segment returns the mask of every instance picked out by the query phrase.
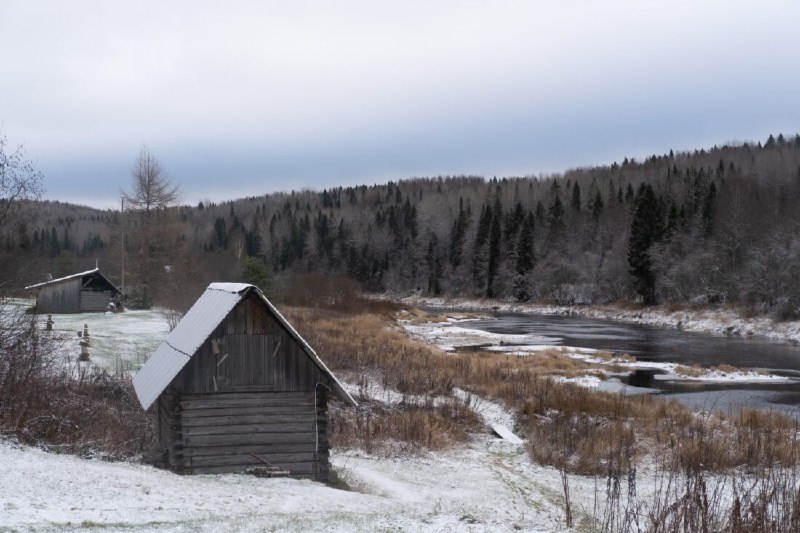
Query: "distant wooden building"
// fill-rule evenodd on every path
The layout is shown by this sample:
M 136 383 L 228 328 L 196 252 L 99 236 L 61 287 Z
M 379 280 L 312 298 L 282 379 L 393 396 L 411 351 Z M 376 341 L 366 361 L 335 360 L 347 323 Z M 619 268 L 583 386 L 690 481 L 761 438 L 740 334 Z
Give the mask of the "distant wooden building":
M 238 472 L 254 468 L 272 468 L 287 471 L 292 476 L 326 481 L 330 478 L 329 461 L 327 404 L 330 393 L 352 406 L 357 404 L 308 344 L 254 285 L 215 282 L 210 285 L 134 378 L 134 387 L 143 409 L 156 404 L 159 441 L 170 469 L 187 474 Z
M 97 268 L 95 269 L 25 287 L 26 290 L 36 290 L 36 307 L 39 313 L 48 313 L 61 314 L 87 312 L 98 312 L 105 311 L 109 305 L 120 293 L 119 289 Z

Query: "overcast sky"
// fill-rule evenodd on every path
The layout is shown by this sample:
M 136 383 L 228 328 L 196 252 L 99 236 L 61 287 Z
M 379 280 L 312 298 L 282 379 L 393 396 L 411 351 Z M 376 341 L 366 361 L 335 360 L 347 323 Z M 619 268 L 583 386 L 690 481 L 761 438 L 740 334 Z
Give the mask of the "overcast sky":
M 443 174 L 529 175 L 683 149 L 695 149 L 734 140 L 763 140 L 771 133 L 800 131 L 800 1 L 605 1 L 444 2 L 292 2 L 49 2 L 0 0 L 0 128 L 11 144 L 22 144 L 45 176 L 46 197 L 103 207 L 116 205 L 120 190 L 129 188 L 131 168 L 142 144 L 148 145 L 183 191 L 183 201 L 222 200 L 283 190 L 357 184 Z

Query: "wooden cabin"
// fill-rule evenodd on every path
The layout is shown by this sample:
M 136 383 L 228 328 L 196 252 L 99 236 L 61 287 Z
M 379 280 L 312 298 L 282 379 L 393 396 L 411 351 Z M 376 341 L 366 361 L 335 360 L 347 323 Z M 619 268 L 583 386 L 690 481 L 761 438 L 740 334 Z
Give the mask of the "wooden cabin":
M 235 283 L 212 283 L 132 380 L 143 409 L 154 405 L 158 422 L 158 435 L 165 462 L 174 471 L 186 474 L 240 472 L 252 469 L 279 471 L 294 477 L 326 481 L 330 480 L 327 404 L 331 394 L 352 406 L 357 404 L 308 344 L 255 286 Z
M 25 287 L 25 290 L 36 290 L 36 308 L 38 312 L 60 314 L 88 312 L 101 312 L 107 310 L 111 302 L 120 295 L 120 290 L 96 267 L 95 269 Z

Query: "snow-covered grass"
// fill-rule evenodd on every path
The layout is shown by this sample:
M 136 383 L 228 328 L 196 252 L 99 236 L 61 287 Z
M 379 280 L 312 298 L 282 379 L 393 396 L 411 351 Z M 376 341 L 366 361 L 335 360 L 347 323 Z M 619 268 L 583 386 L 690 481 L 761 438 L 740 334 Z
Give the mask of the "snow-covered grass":
M 78 331 L 83 332 L 84 325 L 88 326 L 90 342 L 90 364 L 112 371 L 136 372 L 169 333 L 167 322 L 162 312 L 156 308 L 151 310 L 129 310 L 119 313 L 103 312 L 97 313 L 51 314 L 53 323 L 52 336 L 62 340 L 63 357 L 70 362 L 75 362 L 80 354 Z M 18 299 L 8 303 L 21 309 L 31 307 L 35 301 Z M 47 315 L 39 315 L 37 318 L 40 329 L 45 330 Z

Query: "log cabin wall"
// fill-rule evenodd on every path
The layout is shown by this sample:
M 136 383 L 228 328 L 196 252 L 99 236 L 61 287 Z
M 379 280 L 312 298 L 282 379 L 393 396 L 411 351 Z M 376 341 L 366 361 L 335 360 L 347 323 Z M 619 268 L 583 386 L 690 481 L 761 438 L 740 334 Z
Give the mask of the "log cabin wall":
M 239 472 L 255 467 L 275 466 L 289 471 L 292 477 L 327 481 L 330 475 L 327 418 L 327 396 L 321 386 L 315 401 L 314 393 L 264 392 L 201 394 L 181 394 L 173 405 L 159 401 L 159 435 L 169 443 L 168 460 L 171 469 L 183 474 L 201 474 Z
M 159 434 L 168 451 L 170 467 L 182 473 L 217 473 L 242 471 L 248 468 L 273 465 L 290 471 L 292 476 L 328 481 L 329 477 L 328 425 L 327 420 L 328 379 L 307 355 L 294 337 L 272 315 L 257 295 L 250 294 L 236 306 L 198 350 L 159 399 Z

